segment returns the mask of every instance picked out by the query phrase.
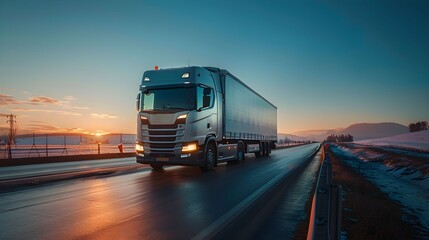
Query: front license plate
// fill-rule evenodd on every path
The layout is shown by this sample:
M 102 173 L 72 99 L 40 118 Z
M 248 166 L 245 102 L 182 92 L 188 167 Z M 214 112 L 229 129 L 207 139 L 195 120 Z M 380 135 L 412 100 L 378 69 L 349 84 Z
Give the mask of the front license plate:
M 169 158 L 165 157 L 161 157 L 156 159 L 158 161 L 169 161 Z

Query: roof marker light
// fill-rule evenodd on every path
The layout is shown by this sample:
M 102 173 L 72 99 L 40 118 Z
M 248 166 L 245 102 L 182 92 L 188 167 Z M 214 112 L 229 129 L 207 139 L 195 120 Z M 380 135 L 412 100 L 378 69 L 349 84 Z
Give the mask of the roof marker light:
M 150 80 L 149 77 L 145 76 L 147 77 L 144 77 L 144 81 L 147 82 L 151 81 Z
M 185 72 L 187 73 L 183 73 L 182 78 L 182 79 L 187 78 L 189 78 L 189 72 Z

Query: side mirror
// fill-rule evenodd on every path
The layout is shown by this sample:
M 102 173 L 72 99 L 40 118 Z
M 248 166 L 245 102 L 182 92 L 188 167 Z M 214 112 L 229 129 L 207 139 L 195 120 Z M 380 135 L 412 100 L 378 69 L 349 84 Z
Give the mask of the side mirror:
M 139 111 L 140 109 L 140 102 L 141 94 L 140 92 L 137 96 L 136 101 L 136 110 Z

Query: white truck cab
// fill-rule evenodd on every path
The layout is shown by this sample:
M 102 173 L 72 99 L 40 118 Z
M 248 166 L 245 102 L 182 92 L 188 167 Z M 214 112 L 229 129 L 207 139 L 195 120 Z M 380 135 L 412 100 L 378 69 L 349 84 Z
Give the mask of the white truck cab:
M 186 67 L 146 71 L 143 76 L 140 87 L 140 92 L 137 97 L 137 133 L 136 154 L 137 162 L 151 165 L 154 169 L 159 169 L 166 165 L 178 165 L 199 166 L 206 170 L 210 170 L 222 161 L 243 161 L 245 152 L 254 152 L 257 156 L 268 155 L 277 138 L 276 117 L 276 107 L 225 70 L 206 67 Z M 271 116 L 260 116 L 268 112 Z

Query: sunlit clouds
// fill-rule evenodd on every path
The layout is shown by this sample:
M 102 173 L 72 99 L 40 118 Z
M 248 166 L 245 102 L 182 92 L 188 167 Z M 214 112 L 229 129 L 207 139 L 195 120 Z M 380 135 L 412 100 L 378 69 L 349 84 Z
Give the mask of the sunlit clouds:
M 104 135 L 113 132 L 117 132 L 117 122 L 115 122 L 119 117 L 110 113 L 90 112 L 91 108 L 74 96 L 68 95 L 61 97 L 56 97 L 45 95 L 39 95 L 25 91 L 14 90 L 10 90 L 6 93 L 0 93 L 0 134 L 5 134 L 8 128 L 6 120 L 7 115 L 12 114 L 16 116 L 18 134 L 29 134 L 34 132 L 39 133 L 68 133 L 98 135 Z
M 21 103 L 13 97 L 9 95 L 5 94 L 0 94 L 0 106 L 10 105 L 19 104 Z
M 57 99 L 52 97 L 44 96 L 37 96 L 27 97 L 26 99 L 20 100 L 11 95 L 5 94 L 0 94 L 0 106 L 8 106 L 10 111 L 18 111 L 37 112 L 56 113 L 66 115 L 71 115 L 80 116 L 84 114 L 78 113 L 56 109 L 52 109 L 52 107 L 61 108 L 81 110 L 88 110 L 91 108 L 84 106 L 76 106 L 72 104 L 72 101 L 76 100 L 76 98 L 72 96 L 65 96 L 63 100 Z M 26 95 L 31 95 L 31 93 L 24 91 L 21 92 Z M 14 105 L 14 107 L 9 106 Z
M 29 98 L 29 102 L 32 103 L 49 104 L 58 104 L 61 102 L 58 100 L 53 98 L 41 96 L 37 96 L 39 97 L 33 97 Z
M 94 118 L 107 119 L 113 119 L 119 117 L 117 116 L 107 114 L 103 114 L 93 113 L 90 115 Z
M 44 124 L 43 122 L 37 121 L 32 121 L 32 122 L 28 124 L 22 129 L 20 129 L 21 131 L 30 132 L 36 132 L 51 133 L 62 132 L 60 131 L 64 130 L 59 127 L 54 125 Z
M 90 129 L 78 128 L 73 128 L 61 127 L 55 124 L 49 124 L 45 122 L 41 121 L 34 120 L 30 120 L 27 124 L 23 125 L 18 125 L 18 129 L 17 129 L 19 134 L 24 134 L 39 133 L 47 134 L 62 133 L 67 134 L 65 133 L 74 134 L 81 134 L 99 136 L 105 135 L 111 133 L 109 132 L 104 130 L 98 129 L 93 129 L 95 130 Z M 1 132 L 2 131 L 7 131 L 7 127 L 0 127 Z
M 125 4 L 90 1 L 91 4 L 79 4 L 74 1 L 2 1 L 0 19 L 0 113 L 18 115 L 18 124 L 28 124 L 25 119 L 34 119 L 63 128 L 81 128 L 93 132 L 98 129 L 113 132 L 136 133 L 136 99 L 143 72 L 157 66 L 164 68 L 193 65 L 218 67 L 227 70 L 278 107 L 278 131 L 286 133 L 312 129 L 331 129 L 361 122 L 395 122 L 407 125 L 412 122 L 428 120 L 429 84 L 429 27 L 429 1 L 404 1 L 387 4 L 383 1 L 319 1 L 312 3 L 305 1 L 254 1 L 244 4 L 239 1 L 221 1 L 211 4 L 207 1 L 132 1 Z M 6 118 L 1 118 L 0 124 L 5 124 Z M 71 10 L 78 8 L 80 13 Z
M 48 113 L 54 113 L 63 115 L 76 116 L 82 116 L 82 114 L 74 112 L 63 111 L 59 110 L 39 109 L 36 109 L 20 108 L 15 108 L 11 110 L 14 112 L 31 112 Z
M 67 101 L 64 101 L 50 97 L 44 96 L 38 96 L 28 97 L 27 99 L 21 100 L 16 99 L 15 97 L 7 94 L 0 94 L 0 106 L 12 105 L 16 105 L 20 104 L 25 105 L 55 105 L 60 106 L 65 108 L 82 109 L 89 109 L 88 107 L 78 106 L 74 106 L 69 103 L 73 100 L 77 99 L 69 95 L 63 98 Z M 26 95 L 32 94 L 30 93 L 25 91 L 21 92 Z
M 74 100 L 78 99 L 73 96 L 65 96 L 64 99 L 67 100 L 71 101 Z

